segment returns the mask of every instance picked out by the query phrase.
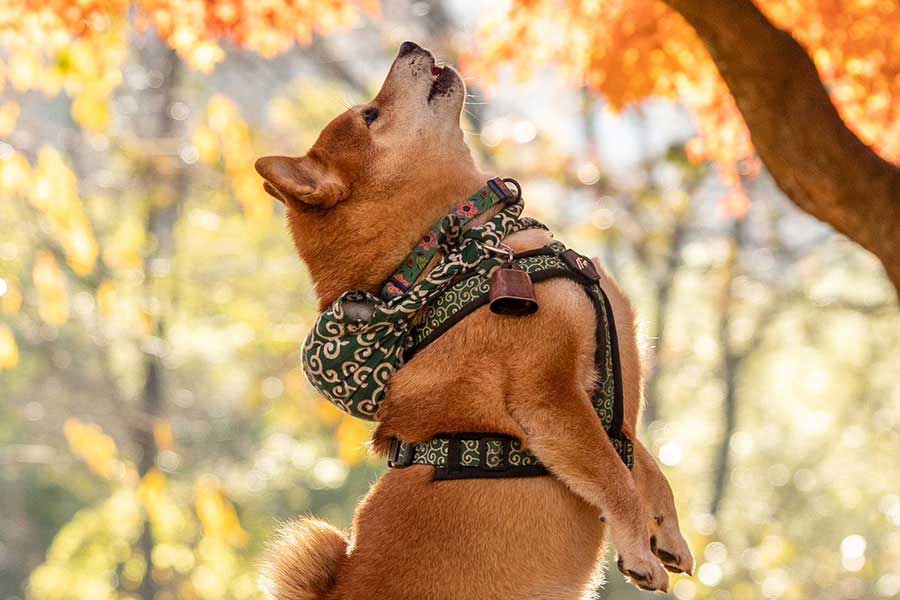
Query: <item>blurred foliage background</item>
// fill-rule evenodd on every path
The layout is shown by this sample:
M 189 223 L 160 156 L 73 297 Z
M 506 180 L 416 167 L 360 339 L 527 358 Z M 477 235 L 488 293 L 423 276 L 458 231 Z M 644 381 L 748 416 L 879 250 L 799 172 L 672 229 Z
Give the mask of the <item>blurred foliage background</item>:
M 567 245 L 600 257 L 636 301 L 647 346 L 647 403 L 644 435 L 674 487 L 682 522 L 699 564 L 695 577 L 672 578 L 678 600 L 778 598 L 900 598 L 900 317 L 894 290 L 871 255 L 795 208 L 760 170 L 729 99 L 698 58 L 694 80 L 673 75 L 668 87 L 641 86 L 651 66 L 632 59 L 615 80 L 594 62 L 585 87 L 572 80 L 574 57 L 561 55 L 549 28 L 546 46 L 527 44 L 529 61 L 544 48 L 554 66 L 511 64 L 516 39 L 529 40 L 545 24 L 539 15 L 520 14 L 505 31 L 483 5 L 466 2 L 168 2 L 164 0 L 55 2 L 14 1 L 0 9 L 0 492 L 0 599 L 258 599 L 256 559 L 278 521 L 307 511 L 346 528 L 358 501 L 384 467 L 365 452 L 370 429 L 315 396 L 299 369 L 298 347 L 316 314 L 313 289 L 284 228 L 281 210 L 264 192 L 251 164 L 261 154 L 302 154 L 331 117 L 377 90 L 400 41 L 419 40 L 448 62 L 462 61 L 471 96 L 463 121 L 468 140 L 486 170 L 521 180 L 529 213 L 547 222 Z M 894 116 L 893 78 L 879 88 L 873 76 L 844 114 L 861 114 L 857 129 L 892 157 L 897 123 L 863 102 L 876 95 Z M 597 598 L 642 598 L 613 571 Z M 631 29 L 632 37 L 616 37 L 623 51 L 651 52 L 644 31 Z M 883 68 L 876 62 L 833 70 L 851 81 Z M 842 26 L 839 14 L 819 21 Z M 653 58 L 662 73 L 674 66 Z

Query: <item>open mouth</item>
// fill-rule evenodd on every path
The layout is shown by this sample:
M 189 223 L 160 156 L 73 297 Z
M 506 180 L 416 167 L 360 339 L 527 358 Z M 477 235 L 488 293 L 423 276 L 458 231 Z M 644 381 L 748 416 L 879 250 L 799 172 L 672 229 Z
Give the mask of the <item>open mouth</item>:
M 448 95 L 451 90 L 455 77 L 453 70 L 436 64 L 434 64 L 431 69 L 433 79 L 427 100 L 429 103 L 435 97 Z

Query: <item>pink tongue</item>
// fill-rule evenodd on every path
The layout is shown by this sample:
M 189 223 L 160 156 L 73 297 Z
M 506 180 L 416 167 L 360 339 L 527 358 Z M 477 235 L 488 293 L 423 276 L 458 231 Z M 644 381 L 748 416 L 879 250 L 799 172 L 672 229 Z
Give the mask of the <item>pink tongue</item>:
M 435 65 L 432 68 L 432 75 L 437 76 L 442 72 L 443 68 L 439 66 Z

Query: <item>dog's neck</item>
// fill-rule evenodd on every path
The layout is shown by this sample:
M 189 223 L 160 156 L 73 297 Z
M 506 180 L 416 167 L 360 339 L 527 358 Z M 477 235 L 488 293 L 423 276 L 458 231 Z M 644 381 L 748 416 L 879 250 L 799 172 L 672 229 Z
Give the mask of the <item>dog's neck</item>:
M 429 228 L 470 195 L 479 190 L 492 177 L 469 165 L 454 172 L 447 170 L 436 174 L 426 182 L 403 183 L 384 190 L 372 190 L 365 197 L 351 198 L 326 213 L 288 211 L 288 220 L 294 242 L 300 256 L 309 268 L 321 310 L 328 306 L 343 292 L 356 288 L 377 294 L 381 286 Z

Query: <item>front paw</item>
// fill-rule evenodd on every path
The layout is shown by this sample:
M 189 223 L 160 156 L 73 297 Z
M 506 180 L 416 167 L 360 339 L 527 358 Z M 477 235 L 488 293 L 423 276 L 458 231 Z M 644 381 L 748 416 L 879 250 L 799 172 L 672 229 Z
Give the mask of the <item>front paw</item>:
M 666 592 L 668 588 L 668 575 L 665 569 L 657 558 L 647 547 L 645 551 L 620 555 L 617 561 L 617 567 L 630 583 L 643 590 L 654 592 Z
M 667 522 L 659 515 L 654 519 L 655 523 L 654 532 L 651 538 L 651 549 L 666 569 L 674 573 L 685 573 L 691 576 L 694 566 L 694 561 L 690 548 L 678 528 L 671 521 Z

